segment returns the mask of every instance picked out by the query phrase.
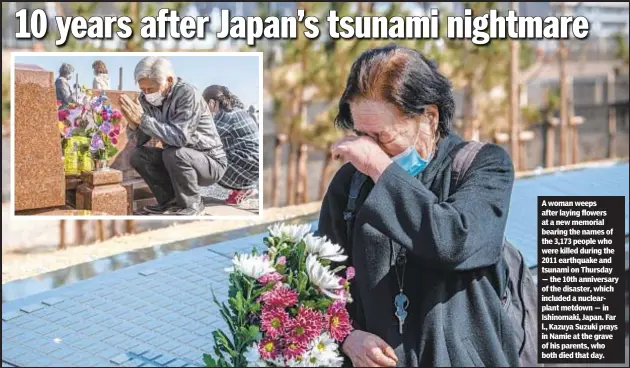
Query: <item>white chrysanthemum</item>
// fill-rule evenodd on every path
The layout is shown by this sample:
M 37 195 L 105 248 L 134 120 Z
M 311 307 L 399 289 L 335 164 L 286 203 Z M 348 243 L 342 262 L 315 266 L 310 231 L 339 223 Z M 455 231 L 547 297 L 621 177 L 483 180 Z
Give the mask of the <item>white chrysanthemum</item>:
M 338 244 L 334 244 L 325 237 L 321 237 L 315 236 L 311 233 L 308 233 L 303 239 L 306 245 L 306 249 L 308 253 L 316 255 L 320 258 L 329 260 L 335 262 L 342 262 L 346 260 L 347 256 L 343 254 L 344 252 L 342 248 Z
M 257 343 L 253 343 L 252 345 L 247 348 L 243 355 L 247 361 L 247 367 L 267 367 L 267 363 L 261 359 Z
M 287 360 L 285 365 L 283 366 L 290 367 L 307 367 L 316 366 L 314 365 L 310 365 L 309 363 L 304 356 L 299 358 L 301 359 L 293 359 Z
M 342 367 L 344 363 L 344 359 L 342 356 L 338 355 L 335 357 L 330 359 L 327 364 L 328 367 Z
M 343 288 L 343 285 L 340 285 L 340 278 L 335 275 L 330 271 L 328 266 L 324 266 L 320 263 L 315 255 L 309 254 L 306 260 L 306 270 L 310 281 L 320 289 L 322 293 L 333 299 L 342 299 L 344 295 L 336 295 L 331 291 Z
M 236 254 L 232 261 L 233 267 L 226 269 L 227 272 L 232 272 L 237 271 L 255 279 L 257 279 L 266 274 L 275 271 L 271 262 L 268 258 L 261 255 L 243 254 Z
M 296 225 L 274 224 L 268 228 L 270 235 L 274 237 L 277 237 L 296 243 L 302 240 L 306 234 L 308 234 L 311 230 L 311 224 Z
M 287 364 L 283 358 L 279 356 L 275 358 L 268 361 L 270 363 L 274 366 L 277 367 L 286 367 L 287 365 Z
M 309 349 L 307 353 L 309 363 L 315 366 L 341 366 L 343 363 L 343 359 L 338 352 L 338 344 L 331 338 L 329 334 L 325 332 L 321 335 L 313 339 L 309 345 Z

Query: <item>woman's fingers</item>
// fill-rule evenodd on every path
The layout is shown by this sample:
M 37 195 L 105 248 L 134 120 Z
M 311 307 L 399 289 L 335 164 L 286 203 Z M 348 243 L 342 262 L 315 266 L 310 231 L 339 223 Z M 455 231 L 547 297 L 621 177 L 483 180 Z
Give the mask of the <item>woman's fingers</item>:
M 375 358 L 378 358 L 378 362 L 381 364 L 386 364 L 386 366 L 396 366 L 398 359 L 393 348 L 382 339 L 376 336 L 376 341 L 377 349 L 372 349 L 373 353 L 376 355 Z
M 338 159 L 343 159 L 344 157 L 345 151 L 345 147 L 342 145 L 334 145 L 332 151 L 332 155 L 333 159 L 337 160 Z
M 368 351 L 368 358 L 381 367 L 396 367 L 396 360 L 386 356 L 381 347 L 376 346 Z
M 388 346 L 384 347 L 381 347 L 384 354 L 385 355 L 396 362 L 398 361 L 398 359 L 392 347 L 386 344 L 384 344 Z

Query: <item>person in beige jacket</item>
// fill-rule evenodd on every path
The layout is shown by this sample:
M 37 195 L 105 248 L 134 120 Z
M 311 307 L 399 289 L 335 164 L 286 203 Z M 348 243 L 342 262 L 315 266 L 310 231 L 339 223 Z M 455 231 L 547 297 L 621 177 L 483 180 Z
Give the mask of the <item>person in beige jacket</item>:
M 110 81 L 105 63 L 100 60 L 96 60 L 92 65 L 94 72 L 93 86 L 91 87 L 95 90 L 110 90 Z

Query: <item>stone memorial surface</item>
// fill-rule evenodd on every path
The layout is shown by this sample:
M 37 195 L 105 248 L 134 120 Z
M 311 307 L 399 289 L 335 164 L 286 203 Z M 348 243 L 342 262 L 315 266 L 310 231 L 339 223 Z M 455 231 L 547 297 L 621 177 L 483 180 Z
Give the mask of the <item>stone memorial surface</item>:
M 226 331 L 227 327 L 213 301 L 214 294 L 220 302 L 226 302 L 228 291 L 228 274 L 223 270 L 230 266 L 233 252 L 246 250 L 262 243 L 262 234 L 171 254 L 152 261 L 145 262 L 23 298 L 2 303 L 3 340 L 2 351 L 3 362 L 17 366 L 94 367 L 204 367 L 203 354 L 212 351 L 214 329 L 219 328 Z
M 14 102 L 15 122 L 15 154 L 14 158 L 15 172 L 15 211 L 61 206 L 65 205 L 65 179 L 59 131 L 57 125 L 57 113 L 53 74 L 38 67 L 29 65 L 17 64 L 15 68 Z
M 127 215 L 128 211 L 128 198 L 127 191 L 121 184 L 123 175 L 120 170 L 110 169 L 83 173 L 82 178 L 83 183 L 78 186 L 76 194 L 76 207 L 80 210 L 89 210 L 95 213 L 103 213 L 122 216 Z

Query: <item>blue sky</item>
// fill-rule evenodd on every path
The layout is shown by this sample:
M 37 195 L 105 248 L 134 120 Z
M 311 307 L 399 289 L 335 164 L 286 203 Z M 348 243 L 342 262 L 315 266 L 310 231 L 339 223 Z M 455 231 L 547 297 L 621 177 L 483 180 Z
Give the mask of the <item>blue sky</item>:
M 258 55 L 226 56 L 219 55 L 207 56 L 190 56 L 166 56 L 172 62 L 176 75 L 180 77 L 185 81 L 194 85 L 201 91 L 211 84 L 224 85 L 240 98 L 245 107 L 252 105 L 259 106 L 259 59 Z M 134 80 L 133 73 L 136 65 L 144 56 L 100 56 L 97 52 L 93 56 L 78 56 L 74 55 L 62 56 L 16 56 L 15 63 L 33 64 L 54 72 L 56 79 L 61 63 L 66 62 L 74 66 L 75 72 L 79 74 L 79 82 L 90 89 L 92 85 L 93 73 L 91 66 L 95 60 L 102 60 L 106 64 L 110 77 L 110 87 L 118 90 L 119 80 L 119 68 L 123 67 L 123 90 L 138 90 Z

